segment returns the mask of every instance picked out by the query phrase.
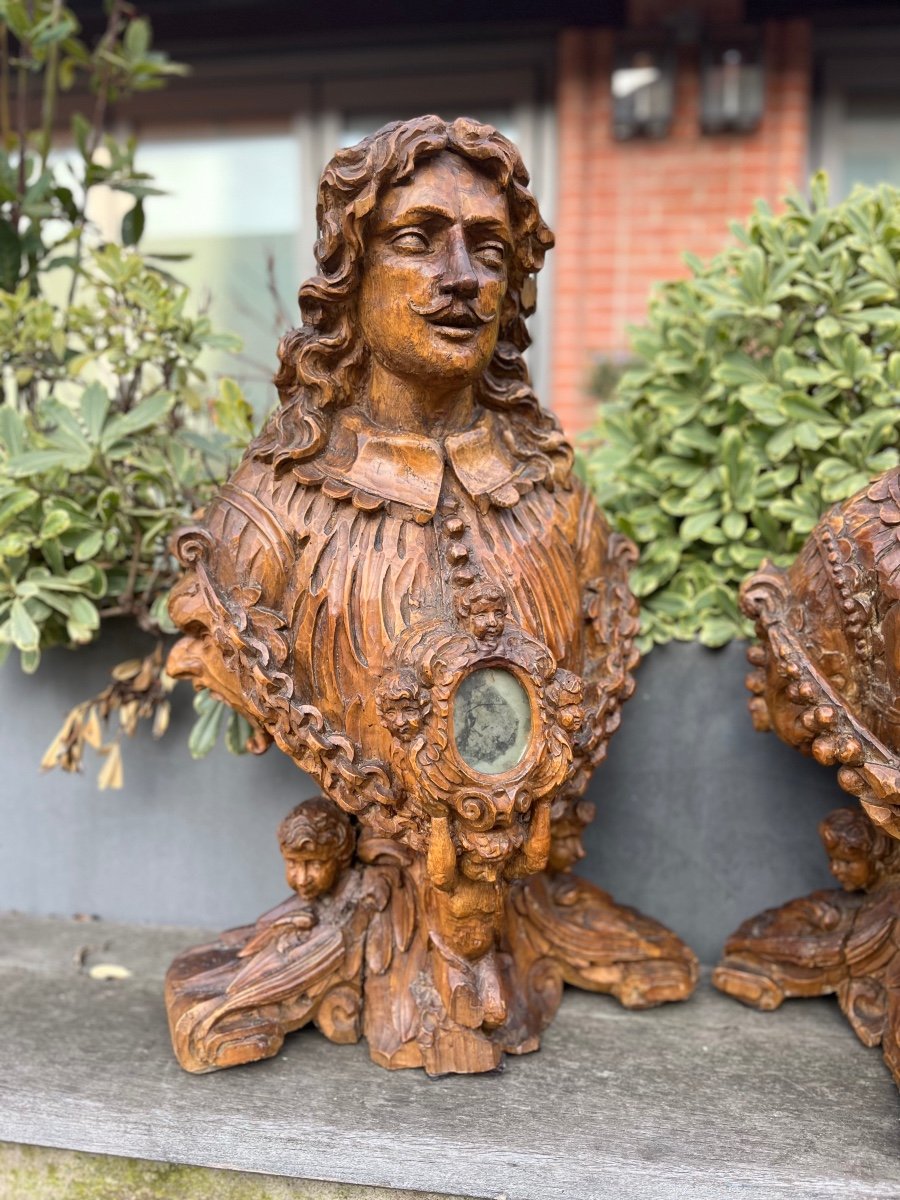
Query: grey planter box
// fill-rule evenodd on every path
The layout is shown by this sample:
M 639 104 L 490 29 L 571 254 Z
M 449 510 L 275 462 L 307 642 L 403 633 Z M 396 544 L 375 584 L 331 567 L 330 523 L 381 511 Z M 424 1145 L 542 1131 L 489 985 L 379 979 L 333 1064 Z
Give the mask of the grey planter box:
M 178 688 L 171 730 L 159 743 L 144 734 L 124 744 L 126 786 L 122 792 L 97 792 L 93 763 L 81 778 L 37 771 L 40 758 L 68 708 L 104 686 L 108 667 L 151 646 L 123 628 L 110 630 L 99 644 L 74 652 L 54 650 L 34 677 L 24 677 L 12 657 L 0 671 L 2 782 L 0 786 L 0 909 L 39 915 L 97 914 L 115 920 L 223 927 L 253 919 L 286 893 L 275 835 L 278 820 L 299 800 L 315 793 L 314 784 L 274 748 L 262 758 L 234 758 L 221 747 L 200 764 L 190 760 L 186 736 L 192 720 L 189 688 Z M 831 882 L 815 825 L 833 806 L 853 802 L 839 790 L 831 773 L 752 728 L 746 709 L 744 646 L 734 645 L 716 653 L 695 645 L 677 644 L 654 650 L 639 670 L 637 694 L 627 705 L 607 763 L 596 772 L 589 793 L 599 812 L 588 832 L 582 872 L 616 896 L 671 925 L 708 963 L 715 960 L 726 935 L 747 915 Z

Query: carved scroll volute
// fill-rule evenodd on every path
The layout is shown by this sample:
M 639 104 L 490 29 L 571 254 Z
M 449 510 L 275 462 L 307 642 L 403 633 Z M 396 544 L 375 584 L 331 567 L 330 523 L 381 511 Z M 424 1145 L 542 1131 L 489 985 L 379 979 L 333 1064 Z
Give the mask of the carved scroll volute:
M 187 573 L 173 586 L 169 602 L 170 615 L 174 623 L 187 633 L 170 651 L 166 669 L 174 678 L 189 678 L 195 682 L 195 686 L 209 688 L 217 698 L 235 707 L 241 707 L 242 684 L 239 673 L 233 669 L 233 656 L 239 652 L 239 638 L 228 634 L 233 625 L 236 632 L 243 613 L 227 610 L 210 578 L 207 561 L 214 552 L 214 543 L 209 531 L 199 525 L 178 531 L 173 539 L 172 550 Z

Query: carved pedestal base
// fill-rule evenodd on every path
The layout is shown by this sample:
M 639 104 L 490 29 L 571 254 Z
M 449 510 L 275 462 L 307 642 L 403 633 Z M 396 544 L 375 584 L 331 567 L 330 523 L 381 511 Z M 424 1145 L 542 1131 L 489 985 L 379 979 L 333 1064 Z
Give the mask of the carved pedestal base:
M 877 834 L 863 815 L 840 810 L 823 821 L 822 834 L 832 861 L 832 870 L 846 888 L 861 883 L 860 890 L 822 890 L 762 913 L 742 924 L 726 943 L 725 955 L 713 975 L 714 986 L 757 1010 L 772 1011 L 788 998 L 834 995 L 858 1038 L 867 1046 L 881 1045 L 887 1066 L 900 1087 L 900 878 L 893 863 L 894 851 L 882 834 Z
M 538 875 L 513 886 L 506 898 L 504 927 L 483 953 L 477 943 L 485 924 L 464 914 L 455 930 L 455 951 L 436 933 L 429 915 L 436 900 L 419 862 L 388 861 L 388 854 L 370 856 L 376 860 L 345 869 L 332 895 L 306 903 L 295 896 L 251 926 L 227 932 L 215 943 L 188 951 L 175 960 L 167 976 L 166 999 L 174 1047 L 183 1068 L 202 1073 L 275 1055 L 288 1032 L 312 1021 L 333 1042 L 354 1042 L 364 1033 L 374 1061 L 387 1068 L 422 1067 L 431 1075 L 488 1071 L 501 1065 L 504 1054 L 533 1052 L 559 1004 L 564 983 L 614 995 L 625 1007 L 642 1008 L 689 997 L 697 980 L 697 958 L 675 935 L 572 874 Z M 458 951 L 470 935 L 474 952 L 466 957 Z

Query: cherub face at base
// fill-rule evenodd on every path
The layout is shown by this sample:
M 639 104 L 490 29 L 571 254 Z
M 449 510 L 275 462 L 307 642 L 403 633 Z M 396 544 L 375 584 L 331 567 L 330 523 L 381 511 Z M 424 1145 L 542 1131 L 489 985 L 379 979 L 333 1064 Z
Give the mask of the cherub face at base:
M 333 858 L 317 857 L 298 852 L 285 851 L 284 853 L 286 881 L 291 889 L 302 899 L 312 901 L 331 891 L 336 883 L 340 868 L 339 862 Z
M 593 820 L 596 810 L 594 803 L 581 798 L 570 811 L 561 803 L 553 814 L 553 825 L 548 866 L 551 871 L 556 873 L 569 871 L 576 863 L 585 857 L 585 852 L 582 842 L 582 834 L 586 826 Z
M 841 809 L 828 815 L 820 824 L 820 833 L 829 861 L 829 869 L 842 888 L 847 891 L 866 890 L 876 883 L 890 856 L 891 842 L 876 830 L 865 815 L 855 810 Z
M 409 180 L 388 188 L 379 199 L 367 248 L 358 305 L 362 334 L 372 354 L 387 371 L 401 378 L 428 379 L 464 384 L 476 382 L 491 360 L 497 341 L 502 303 L 506 293 L 512 235 L 506 197 L 497 183 L 455 154 L 444 152 L 417 164 Z
M 312 901 L 329 892 L 335 887 L 342 872 L 352 858 L 355 846 L 355 834 L 348 818 L 328 799 L 322 797 L 300 802 L 279 826 L 279 844 L 285 863 L 285 875 L 288 885 L 303 900 Z
M 867 857 L 848 856 L 832 856 L 829 863 L 829 869 L 843 890 L 848 891 L 865 890 L 875 881 L 876 873 L 874 865 Z

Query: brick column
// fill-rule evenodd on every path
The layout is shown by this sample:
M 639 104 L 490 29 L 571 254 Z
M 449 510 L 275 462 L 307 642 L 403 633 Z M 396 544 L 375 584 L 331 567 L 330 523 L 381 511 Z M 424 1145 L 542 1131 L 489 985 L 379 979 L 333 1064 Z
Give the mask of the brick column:
M 758 198 L 775 204 L 785 192 L 804 185 L 810 108 L 811 36 L 809 21 L 769 21 L 765 28 L 765 113 L 759 129 L 750 135 L 703 136 L 699 124 L 699 73 L 695 46 L 679 53 L 673 126 L 667 139 L 615 142 L 611 134 L 610 90 L 613 38 L 611 31 L 571 29 L 560 35 L 557 107 L 559 135 L 559 191 L 554 309 L 553 405 L 568 431 L 574 434 L 590 424 L 594 402 L 586 389 L 597 358 L 627 355 L 626 325 L 642 321 L 653 284 L 686 273 L 681 256 L 687 250 L 705 258 L 718 252 L 729 239 L 728 221 L 745 218 Z

